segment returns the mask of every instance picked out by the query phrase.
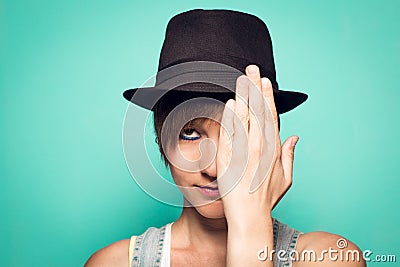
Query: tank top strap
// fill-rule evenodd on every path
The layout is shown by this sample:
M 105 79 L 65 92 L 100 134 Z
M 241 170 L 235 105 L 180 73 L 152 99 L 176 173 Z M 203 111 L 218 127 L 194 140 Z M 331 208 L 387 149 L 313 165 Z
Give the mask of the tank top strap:
M 161 263 L 161 259 L 163 248 L 163 244 L 165 236 L 165 231 L 166 227 L 165 225 L 160 228 L 151 227 L 147 229 L 144 233 L 136 238 L 135 245 L 133 250 L 132 261 L 130 266 L 132 267 L 149 266 L 160 267 Z
M 292 261 L 290 257 L 292 256 L 296 249 L 296 245 L 299 237 L 303 233 L 295 229 L 290 227 L 274 218 L 273 219 L 273 223 L 274 245 L 274 251 L 275 249 L 274 258 L 274 267 L 282 267 L 280 266 L 288 267 L 292 267 Z

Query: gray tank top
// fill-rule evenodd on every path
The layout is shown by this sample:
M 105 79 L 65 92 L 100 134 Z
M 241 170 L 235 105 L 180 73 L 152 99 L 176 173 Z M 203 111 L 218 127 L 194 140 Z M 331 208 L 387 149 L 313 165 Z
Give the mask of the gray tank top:
M 160 228 L 150 227 L 141 235 L 136 238 L 131 265 L 131 267 L 160 267 L 164 241 L 166 225 L 165 225 Z M 273 218 L 273 225 L 274 245 L 275 251 L 285 251 L 284 255 L 291 255 L 291 252 L 295 250 L 298 238 L 303 233 L 284 224 Z M 286 260 L 279 259 L 277 253 L 274 253 L 274 267 L 292 266 L 292 261 L 286 256 Z

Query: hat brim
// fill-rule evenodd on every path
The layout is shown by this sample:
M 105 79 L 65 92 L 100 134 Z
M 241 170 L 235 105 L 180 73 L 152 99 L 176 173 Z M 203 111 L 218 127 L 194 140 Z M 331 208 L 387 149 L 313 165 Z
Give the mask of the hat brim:
M 187 85 L 172 89 L 168 89 L 156 87 L 149 87 L 128 89 L 122 93 L 125 99 L 137 105 L 152 111 L 156 103 L 170 90 L 186 94 L 193 94 L 194 97 L 199 94 L 206 95 L 212 98 L 226 100 L 230 98 L 235 99 L 235 93 L 224 88 L 214 85 L 212 90 L 210 90 L 210 86 L 199 86 L 199 84 L 185 84 Z M 274 90 L 274 99 L 276 108 L 278 114 L 283 114 L 297 107 L 307 100 L 308 96 L 307 94 L 300 92 L 280 90 Z

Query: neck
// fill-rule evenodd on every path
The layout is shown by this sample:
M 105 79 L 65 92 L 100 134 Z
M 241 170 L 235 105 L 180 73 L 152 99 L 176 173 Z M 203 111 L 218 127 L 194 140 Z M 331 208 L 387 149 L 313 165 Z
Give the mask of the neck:
M 176 248 L 188 248 L 198 250 L 208 249 L 206 250 L 224 249 L 221 251 L 226 251 L 227 237 L 227 223 L 225 218 L 216 218 L 218 219 L 207 218 L 198 213 L 198 211 L 194 208 L 186 207 L 182 209 L 182 213 L 178 220 L 172 225 L 173 236 L 172 242 Z

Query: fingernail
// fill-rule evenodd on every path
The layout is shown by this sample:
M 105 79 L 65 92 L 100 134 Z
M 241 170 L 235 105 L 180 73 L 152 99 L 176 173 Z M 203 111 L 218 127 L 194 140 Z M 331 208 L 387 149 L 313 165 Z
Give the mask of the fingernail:
M 258 68 L 258 67 L 254 65 L 250 65 L 248 68 L 249 75 L 250 74 L 257 74 Z
M 269 80 L 267 78 L 263 77 L 261 80 L 262 84 L 262 86 L 267 87 L 268 86 Z
M 294 147 L 297 143 L 299 139 L 298 137 L 296 138 L 295 136 L 293 139 L 292 137 L 291 145 Z
M 244 75 L 243 75 L 239 77 L 238 80 L 238 84 L 241 86 L 246 86 L 248 82 L 248 78 Z

